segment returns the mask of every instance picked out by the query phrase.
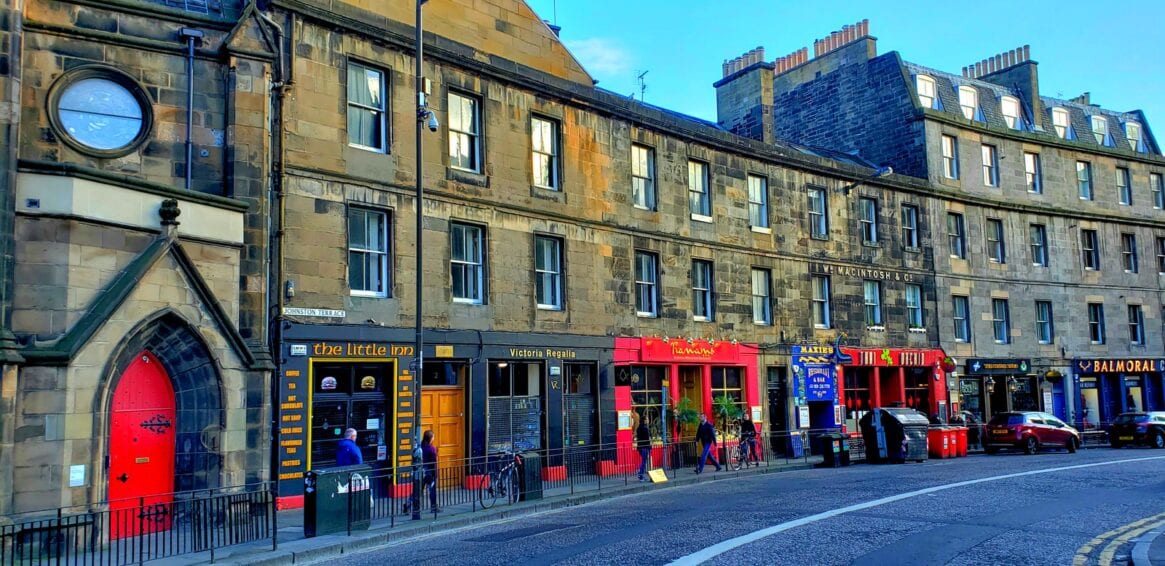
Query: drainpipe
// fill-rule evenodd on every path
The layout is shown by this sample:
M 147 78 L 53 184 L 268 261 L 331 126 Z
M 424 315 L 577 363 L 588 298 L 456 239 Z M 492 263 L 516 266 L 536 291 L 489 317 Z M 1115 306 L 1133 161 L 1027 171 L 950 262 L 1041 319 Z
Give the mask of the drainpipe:
M 194 93 L 194 81 L 195 77 L 194 68 L 195 46 L 205 36 L 202 31 L 190 28 L 182 28 L 179 33 L 180 37 L 187 42 L 187 94 L 186 117 L 185 146 L 185 181 L 184 188 L 189 191 L 192 187 L 193 144 L 192 137 Z

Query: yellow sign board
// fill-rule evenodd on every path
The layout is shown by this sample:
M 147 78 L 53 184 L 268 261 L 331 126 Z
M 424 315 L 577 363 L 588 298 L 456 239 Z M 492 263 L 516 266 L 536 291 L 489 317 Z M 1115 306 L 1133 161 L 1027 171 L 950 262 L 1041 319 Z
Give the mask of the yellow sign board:
M 647 471 L 650 478 L 652 483 L 663 483 L 668 481 L 665 471 L 662 469 L 654 469 Z
M 440 358 L 449 358 L 453 357 L 454 353 L 453 346 L 449 345 L 439 345 L 435 347 L 435 357 Z

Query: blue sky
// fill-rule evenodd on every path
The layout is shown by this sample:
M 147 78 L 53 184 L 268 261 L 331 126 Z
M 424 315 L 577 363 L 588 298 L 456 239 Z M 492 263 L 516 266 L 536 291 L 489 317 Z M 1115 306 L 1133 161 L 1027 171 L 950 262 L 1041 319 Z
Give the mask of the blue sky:
M 763 45 L 768 62 L 806 46 L 812 55 L 812 41 L 863 19 L 870 19 L 870 34 L 878 39 L 878 54 L 898 51 L 906 61 L 957 74 L 963 66 L 1024 44 L 1031 44 L 1031 58 L 1038 62 L 1042 95 L 1069 98 L 1089 91 L 1093 103 L 1118 111 L 1142 109 L 1159 142 L 1165 139 L 1165 5 L 1161 0 L 1090 0 L 1026 1 L 976 0 L 972 2 L 731 0 L 526 0 L 544 20 L 555 20 L 562 28 L 562 39 L 602 87 L 627 95 L 639 92 L 636 76 L 646 70 L 646 102 L 715 122 L 715 94 L 712 83 L 721 78 L 721 62 Z

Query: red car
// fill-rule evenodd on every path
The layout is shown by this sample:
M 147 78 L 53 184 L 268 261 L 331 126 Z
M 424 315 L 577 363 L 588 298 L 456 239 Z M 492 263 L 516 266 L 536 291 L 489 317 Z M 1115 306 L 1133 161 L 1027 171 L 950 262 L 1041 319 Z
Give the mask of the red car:
M 1118 415 L 1109 431 L 1110 442 L 1113 448 L 1119 448 L 1125 445 L 1136 444 L 1146 444 L 1155 448 L 1165 448 L 1165 412 L 1131 412 Z
M 985 452 L 993 454 L 1004 448 L 1022 449 L 1026 454 L 1034 454 L 1045 447 L 1063 447 L 1070 453 L 1075 453 L 1081 442 L 1079 432 L 1056 417 L 1047 413 L 1026 411 L 998 413 L 986 424 Z

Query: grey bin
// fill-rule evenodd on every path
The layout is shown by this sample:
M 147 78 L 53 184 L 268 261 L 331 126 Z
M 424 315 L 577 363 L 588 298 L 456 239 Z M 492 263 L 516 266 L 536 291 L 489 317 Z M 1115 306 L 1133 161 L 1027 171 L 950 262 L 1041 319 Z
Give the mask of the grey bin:
M 859 424 L 866 447 L 867 462 L 875 463 L 902 463 L 909 460 L 923 463 L 927 458 L 927 432 L 929 425 L 929 420 L 925 414 L 910 408 L 876 408 L 862 417 Z
M 305 476 L 304 507 L 304 536 L 309 538 L 329 534 L 347 532 L 350 524 L 351 530 L 367 530 L 370 525 L 372 494 L 370 475 L 371 466 L 361 464 L 328 469 L 308 471 Z
M 521 466 L 518 471 L 519 483 L 519 500 L 523 501 L 538 500 L 543 498 L 542 475 L 542 456 L 536 452 L 526 452 L 521 454 Z
M 843 433 L 828 433 L 821 436 L 820 442 L 823 453 L 823 461 L 820 467 L 841 467 L 850 465 L 849 436 Z

